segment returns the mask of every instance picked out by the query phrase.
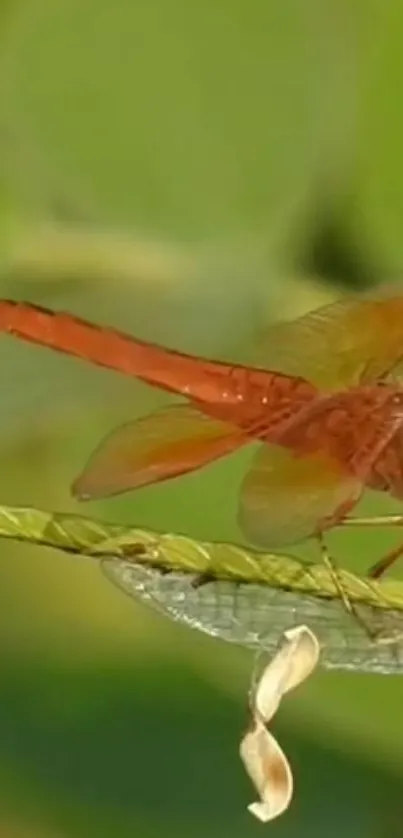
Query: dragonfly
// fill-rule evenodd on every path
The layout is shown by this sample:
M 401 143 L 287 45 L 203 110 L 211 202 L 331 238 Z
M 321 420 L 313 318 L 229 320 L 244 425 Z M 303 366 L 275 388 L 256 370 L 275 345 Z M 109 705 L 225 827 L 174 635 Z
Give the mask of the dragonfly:
M 343 523 L 368 487 L 403 500 L 403 292 L 394 287 L 377 289 L 369 294 L 345 297 L 291 321 L 275 323 L 268 327 L 256 365 L 233 364 L 199 357 L 141 340 L 115 329 L 94 324 L 69 313 L 55 311 L 20 301 L 0 300 L 0 332 L 115 371 L 184 398 L 185 402 L 170 404 L 115 429 L 102 440 L 71 487 L 77 500 L 92 500 L 112 496 L 192 472 L 253 442 L 261 443 L 241 484 L 238 517 L 241 530 L 251 544 L 274 550 L 314 538 Z M 371 574 L 379 577 L 403 551 L 403 547 L 378 562 Z

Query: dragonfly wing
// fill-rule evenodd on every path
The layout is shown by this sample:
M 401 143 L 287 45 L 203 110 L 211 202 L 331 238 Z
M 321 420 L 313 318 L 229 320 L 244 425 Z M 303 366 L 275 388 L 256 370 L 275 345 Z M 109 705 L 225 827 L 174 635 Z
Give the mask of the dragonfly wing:
M 388 374 L 395 379 L 403 378 L 403 291 L 395 286 L 383 286 L 364 295 L 350 296 L 324 306 L 293 321 L 271 325 L 260 345 L 257 358 L 259 365 L 272 370 L 278 369 L 286 373 L 305 377 L 319 388 L 332 391 L 359 384 L 372 382 Z
M 299 542 L 332 526 L 346 514 L 357 502 L 362 492 L 363 486 L 359 478 L 348 473 L 344 466 L 323 452 L 298 457 L 285 448 L 264 445 L 258 450 L 251 468 L 246 475 L 242 485 L 238 520 L 243 534 L 254 544 L 275 549 Z
M 251 469 L 244 481 L 241 494 L 240 523 L 245 534 L 256 543 L 269 547 L 284 546 L 323 531 L 341 520 L 357 502 L 365 485 L 369 485 L 386 450 L 401 431 L 403 417 L 400 397 L 396 403 L 396 388 L 369 386 L 319 397 L 298 414 L 283 430 L 276 447 L 264 446 L 258 453 Z
M 165 408 L 121 426 L 105 437 L 90 459 L 83 472 L 74 483 L 72 489 L 74 496 L 81 500 L 94 499 L 113 495 L 178 476 L 196 469 L 236 449 L 248 441 L 246 436 L 229 424 L 211 419 L 189 405 L 165 406 Z

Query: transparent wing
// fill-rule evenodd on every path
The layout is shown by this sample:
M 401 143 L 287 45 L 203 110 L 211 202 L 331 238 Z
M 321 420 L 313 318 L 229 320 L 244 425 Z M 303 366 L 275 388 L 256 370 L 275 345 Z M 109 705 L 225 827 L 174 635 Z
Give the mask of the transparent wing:
M 389 674 L 403 674 L 403 643 L 374 643 L 373 636 L 356 620 L 352 620 L 346 608 L 340 608 L 340 600 L 324 600 L 304 594 L 277 589 L 269 585 L 239 584 L 233 581 L 219 581 L 204 585 L 195 585 L 198 576 L 187 573 L 163 573 L 159 569 L 117 559 L 107 559 L 102 562 L 102 569 L 109 580 L 135 600 L 142 601 L 178 622 L 222 640 L 254 648 L 260 653 L 276 654 L 280 635 L 289 629 L 298 614 L 298 622 L 306 622 L 322 641 L 321 664 L 326 667 Z M 360 606 L 360 612 L 370 624 L 382 626 L 389 623 L 378 622 L 373 609 L 366 606 Z M 214 567 L 214 545 L 203 545 Z M 385 620 L 392 619 L 392 612 L 385 612 Z M 391 627 L 396 629 L 398 623 L 390 622 Z M 223 545 L 217 545 L 220 551 Z
M 258 364 L 266 368 L 304 377 L 320 388 L 332 391 L 362 383 L 370 383 L 388 374 L 395 379 L 403 378 L 403 290 L 397 286 L 384 286 L 365 295 L 351 296 L 322 307 L 293 321 L 271 325 L 261 343 L 257 355 Z
M 194 470 L 236 449 L 249 440 L 232 425 L 210 419 L 188 405 L 167 406 L 167 407 L 126 424 L 111 432 L 101 443 L 92 456 L 83 472 L 74 483 L 72 489 L 74 495 L 81 500 L 92 499 L 109 496 L 175 477 Z
M 254 544 L 272 548 L 281 547 L 299 542 L 333 525 L 353 507 L 362 493 L 363 485 L 358 478 L 348 473 L 344 466 L 323 452 L 297 457 L 284 447 L 262 446 L 257 453 L 251 468 L 246 475 L 242 484 L 239 511 L 239 524 L 244 535 Z

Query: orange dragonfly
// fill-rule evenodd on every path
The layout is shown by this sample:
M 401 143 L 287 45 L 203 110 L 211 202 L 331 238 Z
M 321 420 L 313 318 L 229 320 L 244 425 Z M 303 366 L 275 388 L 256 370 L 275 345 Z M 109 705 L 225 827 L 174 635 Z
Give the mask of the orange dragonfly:
M 362 296 L 351 296 L 325 306 L 294 321 L 270 326 L 263 348 L 271 369 L 207 360 L 148 343 L 116 330 L 95 325 L 66 313 L 49 311 L 29 303 L 0 300 L 0 331 L 142 380 L 148 384 L 187 398 L 186 404 L 171 405 L 117 428 L 102 441 L 71 489 L 79 500 L 106 497 L 188 473 L 255 440 L 262 443 L 241 486 L 239 517 L 241 529 L 251 543 L 274 550 L 321 534 L 345 520 L 367 486 L 403 499 L 403 386 L 399 383 L 403 370 L 403 294 L 393 288 Z M 389 557 L 377 565 L 376 576 L 392 563 Z

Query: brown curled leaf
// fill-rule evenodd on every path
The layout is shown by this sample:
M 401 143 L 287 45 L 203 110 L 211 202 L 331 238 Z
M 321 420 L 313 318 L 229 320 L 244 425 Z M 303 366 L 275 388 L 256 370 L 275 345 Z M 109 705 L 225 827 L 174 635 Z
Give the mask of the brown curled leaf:
M 313 671 L 319 661 L 319 643 L 315 635 L 305 626 L 299 626 L 284 632 L 284 640 L 278 652 L 266 667 L 252 690 L 250 698 L 251 727 L 243 738 L 240 747 L 240 755 L 246 770 L 260 795 L 260 800 L 249 805 L 248 810 L 262 821 L 267 822 L 276 818 L 286 810 L 291 802 L 293 791 L 293 776 L 288 760 L 274 737 L 267 729 L 266 724 L 272 719 L 284 695 L 304 681 Z

